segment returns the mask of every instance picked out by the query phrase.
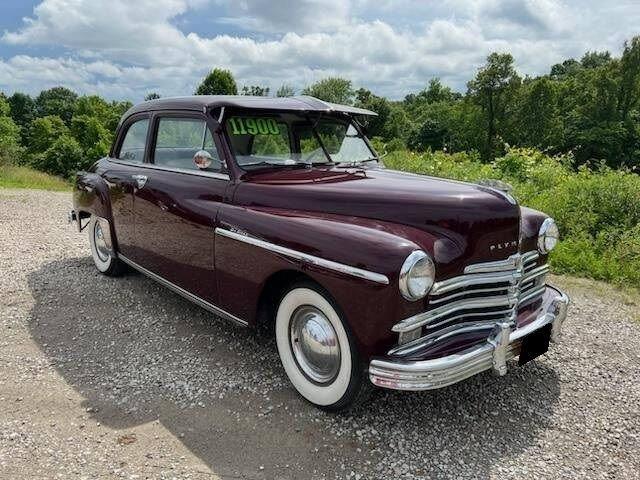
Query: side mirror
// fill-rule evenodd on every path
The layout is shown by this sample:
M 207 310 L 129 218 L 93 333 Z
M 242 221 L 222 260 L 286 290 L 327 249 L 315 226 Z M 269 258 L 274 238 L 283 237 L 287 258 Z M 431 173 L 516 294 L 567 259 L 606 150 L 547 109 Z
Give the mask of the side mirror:
M 200 169 L 205 169 L 209 168 L 212 162 L 212 156 L 208 151 L 204 150 L 200 150 L 196 152 L 193 158 L 194 164 Z

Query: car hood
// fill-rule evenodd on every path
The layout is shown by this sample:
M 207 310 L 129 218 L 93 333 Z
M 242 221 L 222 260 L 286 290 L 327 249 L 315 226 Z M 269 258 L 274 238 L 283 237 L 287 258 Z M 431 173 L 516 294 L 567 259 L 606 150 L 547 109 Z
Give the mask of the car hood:
M 314 169 L 270 171 L 252 175 L 238 187 L 234 199 L 236 204 L 252 207 L 263 207 L 310 212 L 317 212 L 372 219 L 409 226 L 427 232 L 436 239 L 431 252 L 438 263 L 453 274 L 466 264 L 505 258 L 518 251 L 520 228 L 520 209 L 510 196 L 490 187 L 383 169 Z

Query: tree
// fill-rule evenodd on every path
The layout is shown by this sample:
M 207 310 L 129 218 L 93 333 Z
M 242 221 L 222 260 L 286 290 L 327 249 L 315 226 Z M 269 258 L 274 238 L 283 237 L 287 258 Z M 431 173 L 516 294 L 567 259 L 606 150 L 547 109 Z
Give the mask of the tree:
M 59 116 L 51 115 L 44 117 L 36 118 L 32 123 L 29 130 L 28 139 L 28 150 L 32 153 L 40 153 L 45 151 L 60 137 L 69 134 L 69 130 L 63 121 Z
M 495 152 L 495 142 L 497 134 L 497 129 L 503 119 L 507 105 L 514 92 L 520 85 L 520 78 L 515 70 L 513 57 L 509 54 L 501 54 L 493 52 L 487 58 L 487 63 L 480 68 L 475 78 L 468 83 L 468 93 L 483 110 L 485 114 L 486 138 L 483 150 L 483 157 L 486 162 L 493 157 Z
M 156 99 L 160 99 L 161 97 L 161 95 L 155 92 L 149 92 L 144 98 L 145 101 L 155 100 Z
M 76 140 L 67 134 L 64 134 L 56 139 L 45 151 L 34 156 L 32 163 L 35 168 L 51 174 L 69 178 L 78 170 L 87 166 L 83 159 L 83 154 L 82 149 Z
M 449 87 L 442 84 L 439 78 L 435 78 L 430 80 L 428 88 L 419 93 L 417 97 L 423 97 L 427 103 L 446 102 L 451 102 L 457 99 L 458 95 Z
M 378 115 L 365 118 L 366 124 L 367 132 L 370 137 L 385 135 L 385 126 L 388 120 L 391 110 L 388 100 L 386 98 L 377 96 L 367 89 L 361 88 L 356 91 L 356 106 L 373 111 Z
M 510 124 L 511 128 L 508 137 L 509 142 L 521 146 L 536 147 L 542 149 L 553 147 L 557 148 L 562 144 L 563 128 L 562 118 L 558 114 L 558 85 L 547 77 L 542 77 L 523 84 Z
M 611 61 L 611 56 L 610 52 L 606 51 L 599 52 L 595 51 L 589 51 L 584 54 L 580 62 L 582 67 L 588 69 L 597 68 L 607 64 Z
M 311 96 L 329 102 L 350 105 L 352 104 L 355 93 L 350 80 L 337 77 L 330 77 L 319 81 L 303 89 L 302 94 Z
M 243 86 L 241 95 L 252 96 L 269 96 L 270 87 L 262 87 L 257 85 L 255 86 Z
M 194 93 L 197 95 L 237 95 L 238 93 L 236 82 L 231 72 L 232 71 L 216 68 L 209 73 L 203 80 Z
M 36 105 L 34 100 L 27 94 L 17 92 L 10 96 L 7 100 L 11 110 L 10 114 L 16 124 L 20 126 L 23 132 L 26 132 L 29 125 L 36 115 Z
M 2 96 L 0 96 L 0 165 L 11 162 L 17 161 L 20 151 L 19 143 L 20 135 L 20 127 L 14 122 L 12 118 L 8 116 L 10 112 L 10 106 L 8 101 Z
M 432 119 L 426 119 L 423 123 L 411 132 L 407 140 L 407 146 L 412 150 L 421 151 L 442 149 L 445 145 L 445 140 L 447 132 L 446 127 L 436 120 Z
M 276 97 L 291 97 L 295 95 L 295 91 L 293 87 L 289 85 L 285 84 L 284 84 L 277 90 L 276 95 Z
M 55 115 L 59 117 L 69 126 L 74 113 L 78 96 L 76 93 L 64 87 L 55 87 L 48 90 L 42 91 L 35 100 L 37 115 L 42 117 L 43 116 Z
M 620 82 L 618 98 L 618 109 L 621 120 L 627 120 L 632 109 L 638 104 L 638 100 L 640 96 L 640 36 L 636 36 L 629 42 L 625 42 L 624 49 L 620 63 Z
M 106 155 L 110 148 L 111 138 L 110 132 L 105 128 L 98 118 L 85 115 L 78 115 L 73 117 L 70 131 L 82 149 L 84 158 L 88 161 L 94 161 Z

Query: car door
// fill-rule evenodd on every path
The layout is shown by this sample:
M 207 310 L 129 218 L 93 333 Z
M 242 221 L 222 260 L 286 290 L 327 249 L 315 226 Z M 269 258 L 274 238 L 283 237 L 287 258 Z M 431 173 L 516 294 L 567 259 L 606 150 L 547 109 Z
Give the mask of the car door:
M 168 281 L 210 303 L 217 303 L 217 293 L 214 266 L 214 235 L 217 214 L 221 203 L 228 199 L 230 188 L 230 178 L 220 160 L 211 129 L 207 125 L 205 116 L 196 112 L 167 112 L 154 115 L 144 187 L 136 189 L 134 202 L 136 233 L 135 238 L 137 263 Z M 195 154 L 204 150 L 209 154 L 208 165 L 197 166 L 194 160 Z
M 134 207 L 134 194 L 144 173 L 143 164 L 145 160 L 147 139 L 149 132 L 150 114 L 140 114 L 128 118 L 121 128 L 116 146 L 109 160 L 108 167 L 103 176 L 110 186 L 110 194 L 111 208 L 118 246 L 118 252 L 129 258 L 135 258 L 135 230 Z

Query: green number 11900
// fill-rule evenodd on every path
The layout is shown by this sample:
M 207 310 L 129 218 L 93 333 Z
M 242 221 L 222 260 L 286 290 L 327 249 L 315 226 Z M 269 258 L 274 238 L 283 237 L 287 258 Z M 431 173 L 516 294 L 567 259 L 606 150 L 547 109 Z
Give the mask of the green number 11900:
M 248 118 L 234 117 L 227 120 L 230 127 L 230 133 L 233 135 L 279 135 L 280 133 L 278 124 L 273 118 Z

